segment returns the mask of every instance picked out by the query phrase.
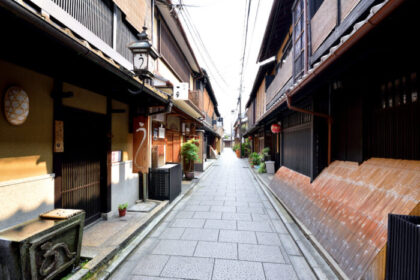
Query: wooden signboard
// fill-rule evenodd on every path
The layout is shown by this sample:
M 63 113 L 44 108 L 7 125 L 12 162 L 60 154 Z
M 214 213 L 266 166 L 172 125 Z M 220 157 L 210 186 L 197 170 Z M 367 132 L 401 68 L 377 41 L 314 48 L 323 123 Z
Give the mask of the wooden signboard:
M 149 142 L 149 117 L 143 116 L 134 117 L 133 123 L 134 127 L 133 132 L 133 154 L 134 152 L 133 161 L 133 173 L 148 173 L 149 165 L 149 148 L 148 150 Z
M 57 120 L 55 120 L 54 127 L 54 151 L 55 153 L 59 153 L 64 152 L 64 125 L 63 121 Z

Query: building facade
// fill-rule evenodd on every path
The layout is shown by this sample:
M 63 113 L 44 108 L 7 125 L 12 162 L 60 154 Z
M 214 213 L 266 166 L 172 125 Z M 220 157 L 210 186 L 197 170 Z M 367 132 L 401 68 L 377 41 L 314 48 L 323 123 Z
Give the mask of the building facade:
M 162 6 L 151 0 L 83 1 L 29 1 L 0 1 L 0 20 L 4 37 L 9 43 L 0 46 L 0 87 L 2 111 L 0 123 L 0 202 L 5 206 L 0 212 L 0 230 L 35 217 L 39 214 L 55 208 L 74 208 L 86 210 L 86 223 L 116 214 L 118 205 L 127 202 L 131 207 L 142 195 L 143 181 L 141 176 L 147 176 L 148 168 L 167 162 L 180 162 L 179 147 L 190 137 L 200 137 L 194 133 L 206 124 L 203 112 L 189 100 L 173 100 L 172 86 L 178 82 L 188 82 L 190 92 L 195 90 L 195 81 L 202 78 L 204 74 L 196 60 L 181 25 L 171 10 L 171 4 Z M 147 27 L 147 33 L 159 55 L 153 70 L 154 80 L 141 81 L 133 72 L 132 55 L 127 46 L 136 40 L 143 27 Z M 140 163 L 141 173 L 133 169 L 133 162 Z M 138 133 L 142 128 L 146 129 L 144 134 Z
M 264 145 L 272 148 L 272 157 L 276 162 L 277 173 L 271 185 L 272 189 L 302 222 L 310 229 L 320 243 L 337 262 L 341 270 L 351 279 L 384 279 L 388 213 L 419 215 L 419 198 L 417 194 L 419 188 L 420 144 L 420 126 L 418 88 L 418 53 L 414 47 L 414 38 L 410 35 L 407 26 L 414 26 L 415 11 L 418 7 L 418 1 L 379 1 L 359 0 L 287 1 L 274 1 L 259 55 L 258 61 L 262 63 L 270 58 L 276 60 L 274 69 L 263 74 L 264 79 L 256 79 L 257 87 L 271 81 L 265 89 L 263 114 L 259 113 L 261 103 L 254 88 L 248 105 L 254 112 L 255 119 L 247 134 L 255 138 L 260 137 L 259 131 L 269 131 L 272 124 L 281 124 L 281 133 L 264 138 Z

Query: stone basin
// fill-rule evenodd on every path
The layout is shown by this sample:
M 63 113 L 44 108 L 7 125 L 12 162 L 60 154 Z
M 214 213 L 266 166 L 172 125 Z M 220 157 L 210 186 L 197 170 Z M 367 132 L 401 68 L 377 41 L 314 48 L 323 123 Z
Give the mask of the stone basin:
M 52 279 L 68 268 L 79 263 L 80 257 L 81 241 L 82 241 L 85 212 L 81 210 L 57 209 L 50 212 L 57 213 L 64 213 L 65 215 L 61 217 L 46 215 L 46 218 L 39 217 L 4 230 L 0 232 L 0 279 L 4 280 L 27 279 Z

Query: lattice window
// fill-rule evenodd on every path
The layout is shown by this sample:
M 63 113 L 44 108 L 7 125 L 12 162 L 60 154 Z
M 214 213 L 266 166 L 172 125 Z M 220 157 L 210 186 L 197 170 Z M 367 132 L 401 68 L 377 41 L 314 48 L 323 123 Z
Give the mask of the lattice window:
M 113 41 L 113 16 L 112 3 L 108 0 L 51 0 L 56 4 L 78 21 L 82 24 L 93 33 L 100 38 L 106 43 L 112 47 Z

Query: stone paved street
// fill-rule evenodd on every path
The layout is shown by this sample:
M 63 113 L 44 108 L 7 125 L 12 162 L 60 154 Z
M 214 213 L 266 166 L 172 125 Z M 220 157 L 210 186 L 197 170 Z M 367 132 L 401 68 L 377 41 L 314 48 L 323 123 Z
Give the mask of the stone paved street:
M 259 187 L 248 169 L 245 161 L 237 159 L 230 149 L 226 150 L 191 194 L 179 203 L 147 239 L 139 246 L 113 275 L 110 279 L 131 279 L 135 280 L 158 279 L 253 279 L 316 279 L 312 270 L 283 223 Z

